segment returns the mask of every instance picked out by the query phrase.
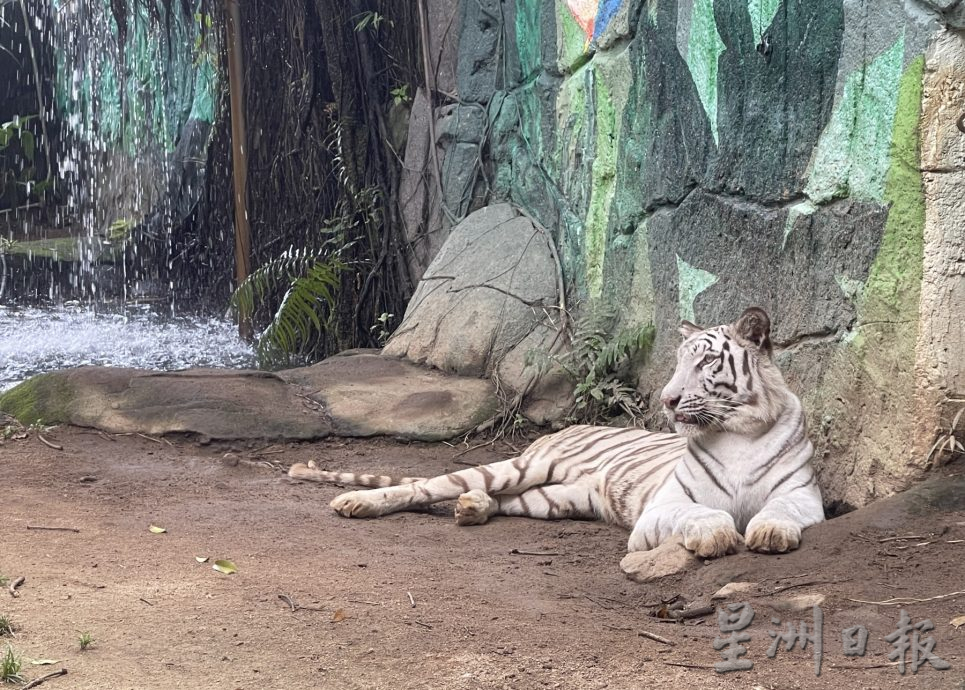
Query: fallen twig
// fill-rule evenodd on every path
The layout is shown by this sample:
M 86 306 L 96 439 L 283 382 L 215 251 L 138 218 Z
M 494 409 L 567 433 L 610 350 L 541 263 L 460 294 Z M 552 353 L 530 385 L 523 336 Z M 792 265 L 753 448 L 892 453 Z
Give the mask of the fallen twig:
M 879 543 L 883 543 L 887 542 L 900 540 L 921 539 L 927 539 L 927 537 L 923 535 L 906 535 L 902 536 L 897 536 L 882 538 L 878 540 Z
M 408 597 L 410 602 L 411 608 L 415 608 L 416 604 L 412 594 L 410 594 L 412 593 L 407 591 L 406 593 Z
M 418 625 L 424 627 L 428 629 L 433 629 L 433 626 L 430 625 L 417 620 L 412 621 Z
M 762 583 L 770 581 L 789 580 L 797 579 L 810 576 L 810 573 L 804 573 L 802 574 L 776 577 L 774 578 L 765 578 L 761 580 Z
M 25 529 L 32 530 L 57 531 L 67 531 L 77 533 L 81 532 L 79 528 L 70 527 L 50 526 L 31 525 L 27 525 Z
M 25 576 L 20 576 L 12 581 L 8 587 L 8 590 L 12 597 L 18 598 L 19 594 L 16 590 L 25 583 Z
M 557 552 L 540 552 L 516 549 L 515 548 L 510 550 L 510 555 L 537 556 L 561 556 L 565 554 Z
M 687 668 L 696 669 L 705 669 L 716 670 L 714 666 L 710 665 L 704 665 L 684 663 L 677 662 L 661 661 L 664 665 Z
M 955 596 L 965 595 L 965 591 L 958 591 L 926 598 L 900 597 L 879 601 L 868 601 L 849 598 L 848 600 L 857 603 L 891 606 L 892 605 L 905 605 L 925 602 L 943 599 Z
M 148 605 L 153 607 L 154 605 L 153 603 L 146 599 L 142 597 L 140 597 L 139 600 L 144 603 Z
M 452 457 L 452 461 L 468 453 L 473 451 L 484 447 L 493 445 L 495 442 L 495 438 L 493 440 L 475 445 L 462 450 Z
M 62 676 L 68 673 L 65 668 L 61 668 L 60 670 L 49 673 L 34 680 L 23 686 L 21 690 L 27 690 L 38 686 L 46 681 L 56 677 Z
M 896 661 L 894 662 L 889 662 L 866 665 L 847 665 L 831 664 L 831 668 L 840 669 L 850 669 L 861 670 L 883 668 L 889 668 L 900 664 L 903 662 Z
M 832 584 L 851 581 L 849 577 L 848 579 L 841 579 L 829 581 L 816 580 L 793 584 L 782 587 L 769 592 L 762 593 L 761 596 L 771 596 L 791 589 L 815 585 Z
M 291 612 L 295 612 L 299 607 L 291 597 L 285 594 L 278 594 L 278 598 L 288 604 L 291 610 Z
M 927 546 L 932 544 L 937 543 L 937 540 L 933 540 L 931 541 L 925 541 L 910 545 L 899 546 L 895 547 L 897 551 L 898 550 L 906 550 L 913 547 L 918 547 Z
M 37 432 L 37 438 L 44 444 L 52 449 L 61 451 L 63 450 L 63 446 L 52 442 L 48 440 L 41 434 Z
M 657 642 L 671 646 L 676 646 L 676 643 L 663 637 L 647 631 L 639 631 L 638 635 Z
M 606 610 L 611 610 L 615 607 L 609 606 L 599 601 L 595 598 L 590 596 L 590 595 L 583 593 L 584 598 Z
M 346 600 L 350 603 L 354 603 L 367 605 L 374 606 L 382 606 L 381 602 L 377 602 L 362 600 Z
M 162 444 L 162 442 L 159 438 L 153 437 L 136 431 L 136 435 L 147 440 L 160 444 Z

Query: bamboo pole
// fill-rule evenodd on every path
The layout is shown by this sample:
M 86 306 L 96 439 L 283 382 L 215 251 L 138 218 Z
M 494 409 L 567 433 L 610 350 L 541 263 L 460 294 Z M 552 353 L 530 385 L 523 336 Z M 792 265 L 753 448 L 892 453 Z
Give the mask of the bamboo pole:
M 231 121 L 235 219 L 235 273 L 236 285 L 240 286 L 249 275 L 251 267 L 251 242 L 246 204 L 247 194 L 247 176 L 246 131 L 244 113 L 244 75 L 241 36 L 241 21 L 239 0 L 224 0 L 225 4 Z M 249 341 L 253 334 L 251 316 L 245 305 L 239 305 L 238 318 L 239 336 Z

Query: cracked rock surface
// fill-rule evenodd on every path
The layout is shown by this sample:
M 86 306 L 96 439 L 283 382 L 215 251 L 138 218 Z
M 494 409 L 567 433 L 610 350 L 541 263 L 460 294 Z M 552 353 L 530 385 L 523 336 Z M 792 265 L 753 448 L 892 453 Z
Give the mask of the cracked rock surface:
M 450 236 L 426 271 L 407 309 L 404 320 L 383 351 L 386 356 L 404 357 L 411 361 L 463 376 L 484 377 L 492 375 L 501 361 L 518 347 L 537 349 L 544 344 L 527 337 L 534 332 L 552 334 L 552 330 L 538 328 L 546 319 L 545 311 L 559 304 L 556 265 L 546 236 L 527 218 L 520 215 L 508 204 L 497 204 L 476 211 L 452 229 Z

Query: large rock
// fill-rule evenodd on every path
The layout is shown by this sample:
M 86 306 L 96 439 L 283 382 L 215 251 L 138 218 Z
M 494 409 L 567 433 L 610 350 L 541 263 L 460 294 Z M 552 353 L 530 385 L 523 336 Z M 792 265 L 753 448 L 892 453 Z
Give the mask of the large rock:
M 547 320 L 547 316 L 559 303 L 557 270 L 547 236 L 506 203 L 478 210 L 453 228 L 448 240 L 427 270 L 408 306 L 404 320 L 382 352 L 388 356 L 405 357 L 412 361 L 462 376 L 489 377 L 510 354 L 519 359 L 523 349 L 540 349 L 552 338 L 552 328 L 538 330 L 546 337 L 528 338 Z
M 270 438 L 300 440 L 326 437 L 332 433 L 332 425 L 326 416 L 306 406 L 295 389 L 276 376 L 267 372 L 201 369 L 172 372 L 153 372 L 129 368 L 81 367 L 34 377 L 0 396 L 0 409 L 27 423 L 38 421 L 49 424 L 66 423 L 116 433 L 144 433 L 158 435 L 169 433 L 193 433 L 216 439 Z
M 100 429 L 112 433 L 143 433 L 147 434 L 190 433 L 213 439 L 242 439 L 311 440 L 331 435 L 354 436 L 386 435 L 405 439 L 435 441 L 463 435 L 494 415 L 499 402 L 491 382 L 476 378 L 452 377 L 395 359 L 363 353 L 331 358 L 313 366 L 276 373 L 252 371 L 197 369 L 174 372 L 153 372 L 128 368 L 84 367 L 39 375 L 0 395 L 0 412 L 11 414 L 24 423 L 69 424 Z
M 496 412 L 498 402 L 493 385 L 484 379 L 450 376 L 403 361 L 374 354 L 359 353 L 333 357 L 310 367 L 280 372 L 281 377 L 306 389 L 308 397 L 318 402 L 331 420 L 335 434 L 343 436 L 362 436 L 383 435 L 435 442 L 464 434 L 488 419 Z

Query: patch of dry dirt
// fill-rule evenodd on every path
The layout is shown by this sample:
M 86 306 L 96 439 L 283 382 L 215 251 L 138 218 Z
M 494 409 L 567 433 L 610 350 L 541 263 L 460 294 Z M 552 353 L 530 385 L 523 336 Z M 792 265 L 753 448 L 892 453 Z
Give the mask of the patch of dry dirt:
M 0 590 L 0 613 L 13 619 L 17 637 L 8 641 L 27 658 L 58 659 L 56 667 L 24 666 L 29 679 L 63 666 L 70 674 L 46 682 L 42 690 L 73 688 L 648 688 L 653 686 L 703 688 L 965 688 L 965 631 L 948 623 L 965 612 L 965 594 L 905 606 L 913 620 L 932 619 L 936 654 L 952 666 L 941 673 L 928 665 L 902 678 L 886 657 L 892 648 L 883 638 L 898 624 L 899 607 L 851 602 L 903 596 L 924 598 L 964 589 L 965 515 L 957 504 L 910 515 L 906 504 L 891 503 L 849 515 L 806 532 L 802 549 L 784 557 L 741 553 L 651 585 L 632 584 L 619 571 L 627 534 L 600 523 L 499 518 L 484 527 L 456 528 L 447 506 L 368 521 L 341 520 L 326 505 L 340 488 L 291 483 L 280 470 L 245 462 L 254 458 L 284 466 L 315 457 L 323 467 L 414 475 L 452 471 L 454 450 L 444 445 L 342 440 L 276 446 L 260 453 L 241 448 L 233 460 L 221 458 L 228 449 L 173 439 L 171 445 L 133 436 L 109 438 L 74 428 L 51 433 L 64 450 L 52 450 L 33 437 L 0 445 L 0 574 L 27 578 L 17 599 Z M 717 587 L 734 579 L 760 583 L 751 593 L 731 601 L 750 601 L 756 612 L 747 653 L 754 669 L 725 675 L 715 673 L 717 625 L 713 616 L 670 625 L 650 618 L 660 601 L 680 594 L 691 606 L 706 604 Z M 767 657 L 773 616 L 811 623 L 811 614 L 776 611 L 792 595 L 825 594 L 823 675 L 815 678 L 810 647 Z M 867 656 L 847 659 L 841 652 L 841 630 L 860 623 L 870 631 Z M 222 575 L 194 557 L 231 558 L 239 568 L 237 575 Z M 505 457 L 487 448 L 459 458 L 479 463 Z M 78 631 L 90 631 L 96 644 L 83 653 L 77 647 Z M 67 526 L 78 532 L 31 530 L 27 526 Z M 638 635 L 643 630 L 668 639 L 673 647 Z M 922 536 L 911 540 L 879 541 L 895 534 Z M 305 607 L 292 612 L 280 593 Z M 158 536 L 147 531 L 151 523 L 168 529 Z M 518 555 L 513 549 L 550 555 Z

